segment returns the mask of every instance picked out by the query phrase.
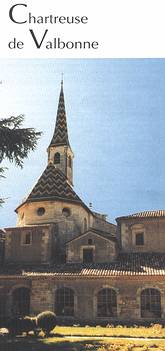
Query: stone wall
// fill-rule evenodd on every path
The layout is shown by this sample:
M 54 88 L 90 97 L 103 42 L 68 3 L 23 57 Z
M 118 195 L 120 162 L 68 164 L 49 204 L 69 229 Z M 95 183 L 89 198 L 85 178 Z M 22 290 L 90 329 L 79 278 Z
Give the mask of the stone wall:
M 142 290 L 146 288 L 155 288 L 159 290 L 161 294 L 162 318 L 163 320 L 165 317 L 165 283 L 162 278 L 156 277 L 151 279 L 150 277 L 146 278 L 139 277 L 137 278 L 133 277 L 125 278 L 96 278 L 69 278 L 59 279 L 52 277 L 42 276 L 44 277 L 21 278 L 17 279 L 13 277 L 6 279 L 1 278 L 0 283 L 0 293 L 1 301 L 3 301 L 7 315 L 11 314 L 12 293 L 16 288 L 23 287 L 28 287 L 31 291 L 30 314 L 35 315 L 45 310 L 50 310 L 54 311 L 55 299 L 55 293 L 57 289 L 64 287 L 71 288 L 74 292 L 74 318 L 71 319 L 82 322 L 85 321 L 98 323 L 105 320 L 108 324 L 116 320 L 122 321 L 136 320 L 134 321 L 145 320 L 151 320 L 149 319 L 141 319 L 140 304 L 140 295 Z M 97 317 L 97 293 L 104 288 L 110 288 L 115 290 L 117 295 L 117 317 L 113 318 L 107 318 Z
M 97 322 L 104 320 L 110 322 L 114 320 L 141 320 L 140 303 L 140 297 L 141 291 L 145 288 L 156 288 L 160 291 L 161 295 L 162 315 L 162 319 L 165 318 L 165 282 L 155 278 L 153 282 L 149 277 L 147 280 L 145 276 L 145 281 L 141 278 L 124 279 L 112 278 L 104 279 L 106 278 L 82 279 L 77 278 L 71 279 L 51 279 L 46 284 L 46 280 L 40 279 L 32 283 L 32 288 L 31 309 L 31 313 L 36 314 L 43 310 L 49 309 L 54 310 L 55 294 L 56 289 L 63 287 L 67 287 L 74 290 L 75 298 L 75 313 L 74 318 L 75 320 Z M 97 293 L 104 288 L 111 288 L 115 290 L 117 294 L 117 318 L 105 318 L 97 317 Z
M 18 210 L 18 224 L 17 222 L 18 227 L 24 225 L 29 226 L 48 223 L 55 223 L 58 225 L 60 236 L 61 241 L 63 242 L 67 241 L 81 233 L 83 233 L 86 229 L 84 226 L 84 219 L 86 219 L 87 224 L 87 228 L 91 227 L 93 224 L 93 217 L 91 213 L 85 209 L 82 205 L 69 202 L 59 201 L 39 201 L 37 202 L 27 203 Z M 45 213 L 40 217 L 37 213 L 37 209 L 42 207 L 46 208 L 45 209 Z M 63 213 L 63 209 L 66 208 L 70 209 L 70 214 L 67 218 Z
M 5 254 L 5 263 L 27 263 L 31 264 L 36 263 L 48 263 L 52 260 L 53 230 L 53 225 L 41 225 L 43 226 L 24 227 L 6 228 Z M 31 235 L 31 240 L 29 244 L 25 244 L 24 239 L 27 233 Z
M 99 216 L 94 216 L 93 223 L 92 227 L 99 230 L 104 231 L 108 233 L 110 233 L 114 235 L 116 235 L 117 226 L 114 224 L 110 223 L 107 221 L 103 219 L 98 217 Z

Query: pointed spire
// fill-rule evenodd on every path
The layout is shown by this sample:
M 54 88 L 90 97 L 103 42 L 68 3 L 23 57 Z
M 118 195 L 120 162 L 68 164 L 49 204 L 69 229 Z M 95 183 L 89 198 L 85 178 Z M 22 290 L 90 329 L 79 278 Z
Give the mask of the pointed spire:
M 63 73 L 62 75 L 61 84 L 61 88 L 60 93 L 58 107 L 57 112 L 56 123 L 54 132 L 53 137 L 49 146 L 51 146 L 64 145 L 69 146 L 68 132 L 67 127 L 67 122 L 66 118 L 65 105 L 63 87 Z
M 62 72 L 61 74 L 61 89 L 63 89 L 63 78 L 64 74 Z

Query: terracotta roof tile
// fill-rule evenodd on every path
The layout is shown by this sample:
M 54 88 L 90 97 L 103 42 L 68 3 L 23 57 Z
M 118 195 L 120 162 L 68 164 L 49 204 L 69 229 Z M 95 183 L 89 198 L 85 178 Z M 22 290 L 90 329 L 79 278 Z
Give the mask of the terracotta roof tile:
M 118 217 L 117 220 L 123 219 L 136 218 L 140 218 L 155 217 L 165 217 L 165 210 L 157 210 L 155 211 L 145 211 L 137 213 L 132 214 L 125 216 Z
M 103 263 L 83 264 L 79 263 L 71 264 L 64 264 L 58 266 L 54 265 L 47 267 L 37 266 L 25 267 L 17 265 L 1 267 L 0 274 L 3 275 L 7 274 L 12 275 L 16 274 L 26 276 L 43 276 L 66 277 L 76 276 L 79 277 L 95 277 L 128 276 L 148 276 L 152 275 L 155 276 L 159 275 L 164 276 L 165 274 L 165 254 L 157 253 L 132 253 L 128 254 L 124 253 L 121 253 L 116 260 L 110 263 Z

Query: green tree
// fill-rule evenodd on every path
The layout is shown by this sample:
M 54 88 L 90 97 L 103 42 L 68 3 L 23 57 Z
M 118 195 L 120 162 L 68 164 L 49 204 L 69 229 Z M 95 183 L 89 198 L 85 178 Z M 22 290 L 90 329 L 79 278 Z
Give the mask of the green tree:
M 24 119 L 24 115 L 20 115 L 15 117 L 14 116 L 4 119 L 0 119 L 0 164 L 4 159 L 8 159 L 11 162 L 15 162 L 16 166 L 23 167 L 23 161 L 28 155 L 28 153 L 36 148 L 38 139 L 41 135 L 41 132 L 36 132 L 35 128 L 23 128 L 22 126 Z M 4 177 L 4 173 L 5 169 L 4 167 L 0 167 L 0 177 Z M 0 204 L 4 203 L 4 199 L 0 199 Z

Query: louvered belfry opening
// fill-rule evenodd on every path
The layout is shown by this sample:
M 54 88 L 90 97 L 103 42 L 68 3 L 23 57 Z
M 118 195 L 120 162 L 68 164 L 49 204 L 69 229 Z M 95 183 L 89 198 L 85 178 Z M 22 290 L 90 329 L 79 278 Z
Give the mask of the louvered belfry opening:
M 70 317 L 74 316 L 74 292 L 72 289 L 68 288 L 61 288 L 57 290 L 55 296 L 55 312 L 57 316 L 70 316 Z
M 161 316 L 161 298 L 160 291 L 156 289 L 152 288 L 148 288 L 148 289 L 143 290 L 141 294 L 141 317 L 144 318 L 160 318 Z
M 54 156 L 54 164 L 60 164 L 60 153 L 58 152 L 56 152 Z
M 97 316 L 100 317 L 116 317 L 117 315 L 117 295 L 115 290 L 114 289 L 106 288 L 99 291 L 97 297 Z
M 11 306 L 12 311 L 12 315 L 15 316 L 25 316 L 30 314 L 30 289 L 28 288 L 22 287 L 14 290 L 12 294 L 12 308 Z

